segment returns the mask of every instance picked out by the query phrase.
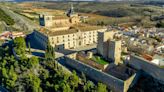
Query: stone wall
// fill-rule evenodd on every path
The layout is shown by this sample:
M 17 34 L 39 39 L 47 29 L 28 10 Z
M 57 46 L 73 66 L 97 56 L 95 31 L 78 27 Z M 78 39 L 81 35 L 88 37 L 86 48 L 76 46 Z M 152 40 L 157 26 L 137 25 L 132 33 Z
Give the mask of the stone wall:
M 130 60 L 128 62 L 131 66 L 139 70 L 142 70 L 153 77 L 158 80 L 162 83 L 164 84 L 164 68 L 160 68 L 160 67 L 152 63 L 151 62 L 144 59 L 140 57 L 133 55 L 131 55 Z
M 133 86 L 133 84 L 134 86 L 136 82 L 137 84 L 137 80 L 138 80 L 140 76 L 140 72 L 139 71 L 133 75 L 125 81 L 124 82 L 124 92 L 127 92 L 129 88 Z
M 46 36 L 43 34 L 35 30 L 34 29 L 33 35 L 34 33 L 34 37 L 33 41 L 34 39 L 37 45 L 38 43 L 39 47 L 40 48 L 43 50 L 45 50 L 47 45 L 47 38 L 48 40 L 47 36 Z
M 77 60 L 69 58 L 70 57 L 65 56 L 65 60 L 64 61 L 65 63 L 73 68 L 75 68 L 77 71 L 85 73 L 86 75 L 87 76 L 94 80 L 98 82 L 101 82 L 107 85 L 108 87 L 109 88 L 113 90 L 111 91 L 118 92 L 127 92 L 127 91 L 131 85 L 135 78 L 135 76 L 138 74 L 135 74 L 127 80 L 124 81 L 113 76 L 106 73 L 100 71 L 100 70 L 93 68 L 92 67 L 81 62 Z

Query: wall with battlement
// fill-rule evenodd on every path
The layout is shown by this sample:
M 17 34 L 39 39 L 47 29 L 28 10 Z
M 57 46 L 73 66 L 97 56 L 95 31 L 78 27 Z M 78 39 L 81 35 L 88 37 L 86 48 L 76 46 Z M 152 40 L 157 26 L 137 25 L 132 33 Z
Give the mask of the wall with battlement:
M 137 69 L 142 70 L 153 77 L 158 80 L 162 83 L 164 84 L 164 68 L 160 68 L 160 67 L 152 63 L 151 62 L 144 59 L 140 57 L 135 55 L 131 55 L 130 60 L 128 62 L 131 66 Z
M 129 88 L 136 77 L 134 77 L 138 74 L 136 73 L 131 77 L 128 79 L 124 81 L 113 76 L 106 73 L 102 72 L 99 70 L 94 68 L 79 61 L 74 59 L 68 58 L 70 57 L 65 56 L 65 60 L 64 61 L 65 63 L 73 68 L 75 68 L 77 70 L 86 74 L 86 76 L 90 77 L 90 78 L 99 82 L 101 82 L 105 84 L 111 89 L 115 92 L 127 92 L 127 91 Z M 127 83 L 129 84 L 126 84 Z

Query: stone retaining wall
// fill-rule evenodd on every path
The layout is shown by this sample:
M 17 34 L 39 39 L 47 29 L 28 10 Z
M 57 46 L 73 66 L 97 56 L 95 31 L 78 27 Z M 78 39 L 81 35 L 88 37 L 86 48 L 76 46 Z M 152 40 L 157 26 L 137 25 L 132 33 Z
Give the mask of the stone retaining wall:
M 99 81 L 97 82 L 101 82 L 107 85 L 108 87 L 109 88 L 113 90 L 111 91 L 118 92 L 127 92 L 127 91 L 129 88 L 136 77 L 134 77 L 138 74 L 136 73 L 128 79 L 124 81 L 113 76 L 106 73 L 102 72 L 99 70 L 94 68 L 79 61 L 74 59 L 68 58 L 70 57 L 65 56 L 65 60 L 64 61 L 65 63 L 73 68 L 74 68 L 79 71 L 84 73 L 89 77 L 94 80 Z
M 160 66 L 158 66 L 152 63 L 151 62 L 144 59 L 135 55 L 131 55 L 130 60 L 128 62 L 131 66 L 139 70 L 142 70 L 153 77 L 158 80 L 162 83 L 164 84 L 164 68 L 160 68 Z

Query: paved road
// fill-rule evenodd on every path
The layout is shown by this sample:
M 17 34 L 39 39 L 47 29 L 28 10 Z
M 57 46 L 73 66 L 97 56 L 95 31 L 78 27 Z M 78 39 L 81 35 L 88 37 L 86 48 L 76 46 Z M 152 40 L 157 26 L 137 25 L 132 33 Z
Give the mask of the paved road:
M 43 50 L 35 49 L 31 48 L 31 53 L 32 51 L 33 56 L 44 57 L 45 51 Z M 55 52 L 55 58 L 59 58 L 64 56 L 64 54 L 57 52 Z M 27 51 L 29 50 L 28 48 Z
M 4 9 L 4 12 L 14 19 L 16 23 L 16 27 L 17 26 L 24 29 L 31 31 L 34 29 L 39 28 L 39 25 L 35 24 L 34 22 L 27 18 L 23 16 L 16 13 L 4 6 L 2 6 L 0 7 L 3 11 Z

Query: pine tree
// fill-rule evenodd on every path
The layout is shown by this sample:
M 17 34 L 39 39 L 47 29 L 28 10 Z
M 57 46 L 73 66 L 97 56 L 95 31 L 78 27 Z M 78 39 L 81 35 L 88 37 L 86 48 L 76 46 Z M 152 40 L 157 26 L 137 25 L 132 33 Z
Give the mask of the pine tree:
M 86 78 L 85 74 L 82 72 L 81 74 L 82 80 L 84 84 L 85 85 L 87 81 Z
M 103 83 L 98 83 L 97 90 L 96 88 L 97 92 L 107 92 L 107 88 L 106 85 L 102 84 Z
M 54 48 L 51 46 L 49 40 L 47 43 L 47 47 L 45 51 L 45 58 L 48 60 L 54 60 L 55 56 Z

